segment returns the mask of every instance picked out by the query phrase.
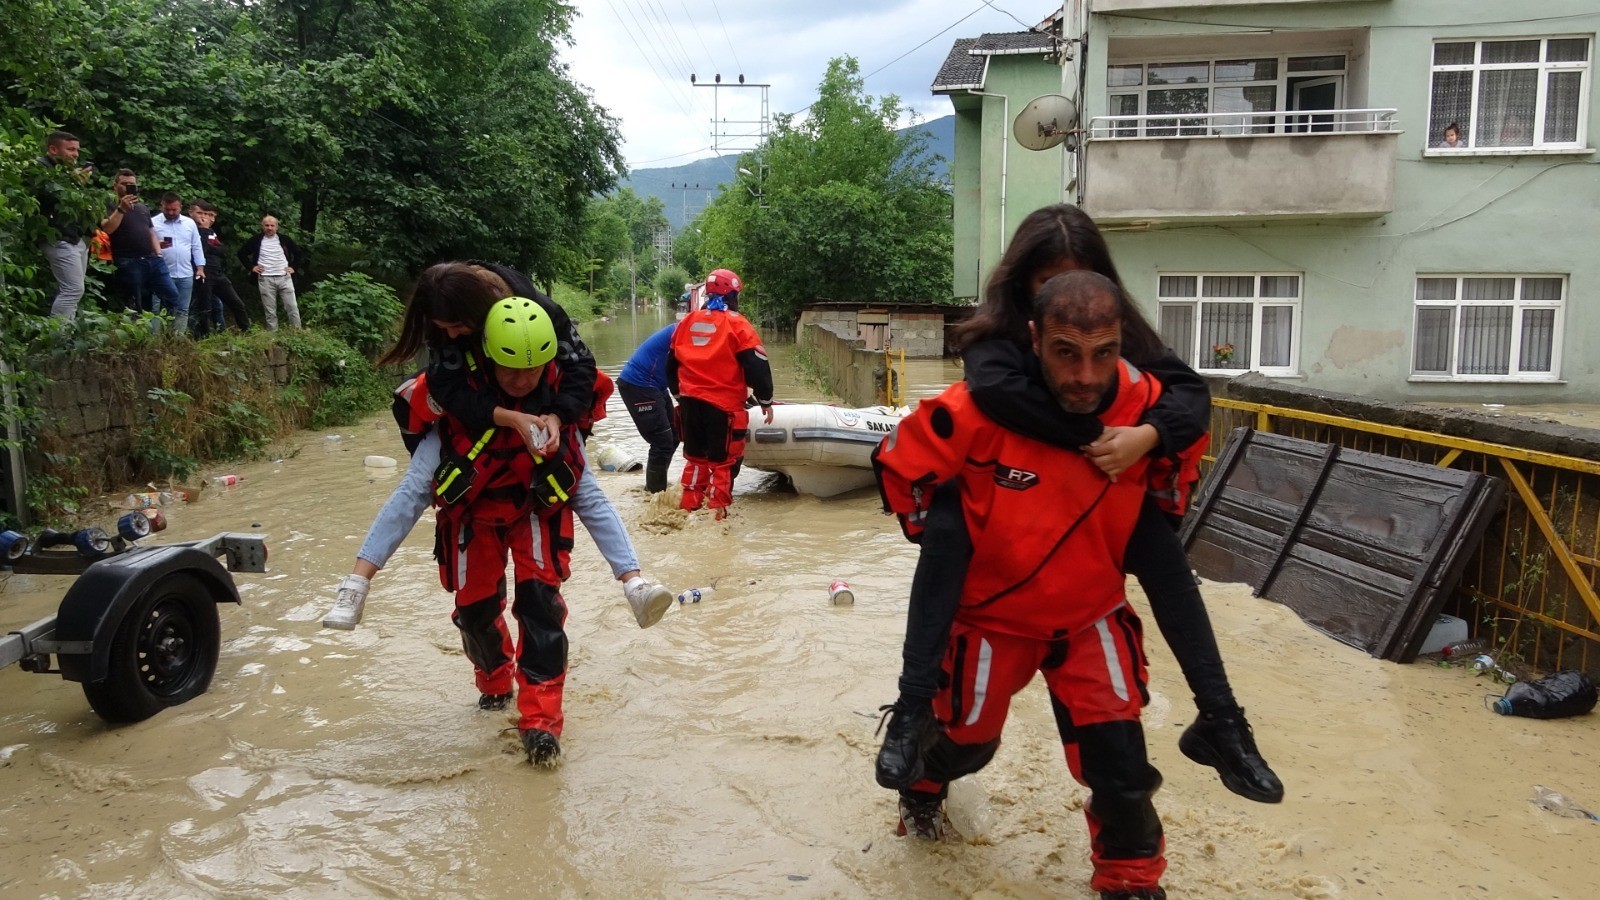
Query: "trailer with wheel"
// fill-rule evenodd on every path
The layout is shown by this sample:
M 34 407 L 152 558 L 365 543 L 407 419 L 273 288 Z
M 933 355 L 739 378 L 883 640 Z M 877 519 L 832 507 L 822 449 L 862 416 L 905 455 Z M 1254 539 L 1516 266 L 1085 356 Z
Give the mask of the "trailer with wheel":
M 16 663 L 29 673 L 54 674 L 81 684 L 92 709 L 108 723 L 138 722 L 207 691 L 216 669 L 221 641 L 219 603 L 241 603 L 231 572 L 265 573 L 267 550 L 262 535 L 221 533 L 208 539 L 139 548 L 120 538 L 80 538 L 73 549 L 30 548 L 11 554 L 7 562 L 17 573 L 75 575 L 55 614 L 0 638 L 0 669 Z

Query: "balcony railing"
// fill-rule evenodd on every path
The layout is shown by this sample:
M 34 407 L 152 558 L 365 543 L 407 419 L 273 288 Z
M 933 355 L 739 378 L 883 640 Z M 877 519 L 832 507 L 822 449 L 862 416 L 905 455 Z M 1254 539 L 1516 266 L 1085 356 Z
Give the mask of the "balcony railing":
M 1346 134 L 1395 132 L 1399 130 L 1396 109 L 1352 109 L 1348 110 L 1290 110 L 1125 116 L 1095 116 L 1090 119 L 1089 136 L 1091 140 L 1109 140 L 1151 138 L 1195 138 Z

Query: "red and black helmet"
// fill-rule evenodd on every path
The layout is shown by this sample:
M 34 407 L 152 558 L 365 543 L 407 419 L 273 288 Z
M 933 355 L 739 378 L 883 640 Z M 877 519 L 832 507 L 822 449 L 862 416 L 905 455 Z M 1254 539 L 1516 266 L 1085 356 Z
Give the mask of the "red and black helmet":
M 727 269 L 716 269 L 709 273 L 706 280 L 706 294 L 723 296 L 739 292 L 742 288 L 742 282 L 738 275 Z

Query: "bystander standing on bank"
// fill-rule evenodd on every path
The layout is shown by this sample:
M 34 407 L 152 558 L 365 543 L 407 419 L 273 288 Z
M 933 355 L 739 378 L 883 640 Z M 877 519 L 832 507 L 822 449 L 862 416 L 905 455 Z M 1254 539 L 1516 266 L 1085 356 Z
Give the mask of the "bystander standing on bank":
M 161 198 L 161 214 L 152 218 L 152 224 L 164 262 L 175 289 L 175 301 L 166 311 L 172 318 L 172 333 L 187 334 L 189 321 L 189 309 L 196 282 L 206 279 L 205 265 L 206 259 L 196 223 L 182 212 L 183 202 L 179 194 L 168 190 Z
M 117 282 L 129 311 L 136 314 L 142 310 L 155 311 L 157 302 L 166 308 L 175 307 L 177 300 L 176 291 L 162 257 L 149 210 L 140 200 L 137 177 L 133 170 L 124 167 L 117 172 L 114 183 L 115 198 L 100 226 L 109 236 L 113 263 Z
M 84 293 L 89 251 L 87 238 L 95 223 L 94 212 L 82 201 L 85 196 L 84 186 L 93 170 L 93 162 L 79 161 L 80 139 L 66 131 L 54 131 L 46 138 L 45 154 L 37 159 L 42 169 L 36 195 L 40 211 L 45 217 L 52 233 L 41 240 L 41 251 L 58 286 L 49 314 L 71 321 L 75 318 L 79 303 Z
M 278 219 L 268 214 L 261 221 L 261 233 L 252 237 L 240 250 L 239 259 L 257 282 L 266 325 L 269 330 L 276 330 L 278 323 L 277 305 L 281 302 L 290 327 L 301 328 L 293 276 L 298 268 L 303 268 L 304 258 L 302 251 L 292 239 L 280 234 Z
M 214 328 L 220 333 L 226 326 L 226 314 L 232 314 L 236 329 L 242 332 L 248 329 L 250 322 L 249 316 L 226 272 L 223 255 L 224 245 L 215 227 L 218 211 L 216 206 L 203 199 L 197 199 L 191 204 L 190 213 L 198 229 L 206 260 L 206 278 L 196 284 L 194 311 L 194 331 L 197 337 L 204 337 Z

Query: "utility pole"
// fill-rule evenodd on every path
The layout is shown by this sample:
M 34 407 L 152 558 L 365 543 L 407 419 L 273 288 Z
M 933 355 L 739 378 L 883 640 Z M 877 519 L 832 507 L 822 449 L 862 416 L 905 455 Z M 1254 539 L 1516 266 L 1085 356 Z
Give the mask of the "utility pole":
M 746 83 L 744 74 L 737 75 L 737 83 L 724 83 L 719 72 L 710 83 L 698 82 L 695 74 L 690 75 L 691 84 L 697 87 L 711 88 L 713 92 L 713 115 L 710 134 L 714 151 L 717 155 L 751 153 L 760 173 L 756 188 L 751 190 L 759 203 L 764 207 L 763 190 L 767 166 L 761 161 L 761 153 L 770 132 L 769 83 Z M 724 89 L 755 89 L 759 91 L 759 104 L 758 117 L 754 119 L 730 120 L 720 117 L 720 92 Z
M 653 232 L 652 241 L 656 263 L 658 271 L 671 264 L 674 238 L 670 224 L 662 224 L 656 226 Z
M 711 192 L 717 190 L 717 186 L 703 186 L 697 183 L 692 185 L 686 183 L 680 184 L 675 182 L 670 184 L 669 189 L 681 190 L 681 213 L 685 226 L 692 220 L 687 211 L 687 192 L 694 191 Z M 709 197 L 697 210 L 696 214 L 709 203 Z

